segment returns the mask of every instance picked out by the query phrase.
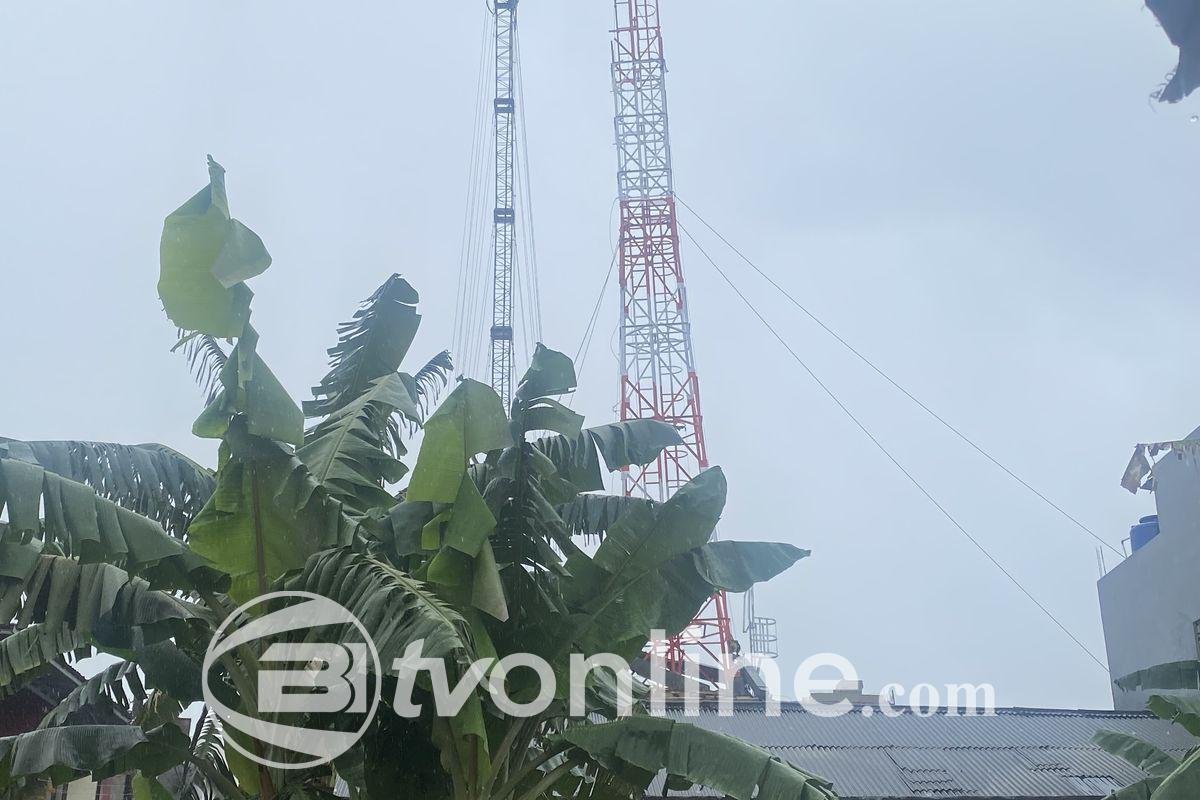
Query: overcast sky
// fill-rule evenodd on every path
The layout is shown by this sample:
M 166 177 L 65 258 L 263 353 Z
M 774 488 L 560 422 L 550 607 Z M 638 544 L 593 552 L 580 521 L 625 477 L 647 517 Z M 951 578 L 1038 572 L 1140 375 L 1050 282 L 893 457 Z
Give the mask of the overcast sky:
M 1174 63 L 1174 51 L 1139 0 L 760 0 L 662 0 L 677 192 L 825 321 L 936 410 L 1112 543 L 1154 504 L 1117 486 L 1134 442 L 1178 438 L 1198 425 L 1196 206 L 1200 103 L 1158 108 L 1147 97 Z M 232 212 L 263 236 L 276 262 L 253 286 L 261 351 L 298 400 L 321 374 L 336 325 L 393 270 L 420 288 L 425 316 L 417 356 L 450 346 L 484 7 L 479 3 L 4 2 L 0 7 L 2 323 L 7 352 L 0 403 L 0 436 L 166 442 L 211 465 L 215 447 L 188 434 L 201 402 L 154 293 L 161 219 L 204 183 L 206 152 L 226 165 Z M 814 385 L 690 246 L 684 254 L 710 452 L 731 483 L 723 536 L 782 540 L 813 549 L 813 557 L 759 592 L 760 611 L 779 617 L 785 671 L 816 651 L 840 652 L 857 664 L 867 685 L 992 681 L 1003 705 L 1108 707 L 1107 677 L 925 500 Z M 574 353 L 609 262 L 614 179 L 607 0 L 523 0 L 520 10 L 529 145 L 546 343 Z M 913 407 L 706 236 L 705 245 L 822 378 L 978 539 L 1097 654 L 1102 654 L 1095 543 Z M 611 420 L 616 399 L 615 288 L 610 285 L 576 405 L 595 423 Z

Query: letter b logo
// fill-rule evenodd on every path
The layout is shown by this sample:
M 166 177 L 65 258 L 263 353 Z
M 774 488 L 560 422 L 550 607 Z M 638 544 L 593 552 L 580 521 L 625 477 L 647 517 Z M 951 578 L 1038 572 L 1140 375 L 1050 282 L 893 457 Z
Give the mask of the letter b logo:
M 226 743 L 258 764 L 284 769 L 302 769 L 328 762 L 350 749 L 365 731 L 377 710 L 382 682 L 379 656 L 363 624 L 342 606 L 326 597 L 306 592 L 274 592 L 256 598 L 240 607 L 220 626 L 208 648 L 203 666 L 205 701 L 221 721 Z M 235 709 L 220 699 L 230 700 L 230 684 L 240 687 L 228 672 L 252 661 L 257 672 L 255 709 L 241 696 Z M 259 746 L 247 747 L 247 738 L 258 740 Z M 235 738 L 230 729 L 243 735 Z

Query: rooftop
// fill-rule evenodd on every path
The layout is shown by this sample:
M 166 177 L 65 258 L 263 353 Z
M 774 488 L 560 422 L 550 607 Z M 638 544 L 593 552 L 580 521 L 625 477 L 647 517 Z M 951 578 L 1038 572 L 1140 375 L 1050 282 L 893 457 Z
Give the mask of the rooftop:
M 715 708 L 702 709 L 699 718 L 684 719 L 681 711 L 669 712 L 680 719 L 757 744 L 796 766 L 829 779 L 843 800 L 928 798 L 990 800 L 1066 798 L 1077 800 L 1106 797 L 1111 791 L 1145 777 L 1140 771 L 1090 742 L 1095 731 L 1109 729 L 1134 734 L 1179 757 L 1198 742 L 1180 727 L 1144 713 L 1024 708 L 1000 708 L 991 716 L 967 716 L 943 710 L 922 717 L 905 708 L 896 718 L 883 715 L 875 706 L 859 706 L 842 717 L 820 717 L 806 712 L 796 703 L 784 703 L 779 717 L 765 717 L 761 705 L 736 707 L 732 717 L 720 717 Z M 704 797 L 702 789 L 669 796 Z M 646 796 L 661 796 L 661 784 L 654 784 Z

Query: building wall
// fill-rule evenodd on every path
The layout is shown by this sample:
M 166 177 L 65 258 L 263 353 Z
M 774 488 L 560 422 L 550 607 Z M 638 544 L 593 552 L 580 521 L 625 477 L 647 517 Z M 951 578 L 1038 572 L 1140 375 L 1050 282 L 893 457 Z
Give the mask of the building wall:
M 130 800 L 132 796 L 132 781 L 130 775 L 118 775 L 104 780 L 98 783 L 86 777 L 81 778 L 56 788 L 47 800 Z
M 48 709 L 47 705 L 39 698 L 27 691 L 23 691 L 0 700 L 0 736 L 10 736 L 36 728 Z
M 1200 619 L 1200 463 L 1194 454 L 1180 458 L 1169 452 L 1154 467 L 1156 501 L 1161 533 L 1099 580 L 1098 588 L 1110 671 L 1114 679 L 1160 663 L 1198 659 L 1195 623 Z M 1123 692 L 1113 686 L 1114 704 L 1118 710 L 1144 710 L 1147 693 Z

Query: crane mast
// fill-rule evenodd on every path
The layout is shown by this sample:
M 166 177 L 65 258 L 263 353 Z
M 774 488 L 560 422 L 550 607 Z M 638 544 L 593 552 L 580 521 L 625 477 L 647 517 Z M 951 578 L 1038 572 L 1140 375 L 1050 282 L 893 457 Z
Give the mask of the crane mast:
M 665 78 L 666 71 L 657 0 L 614 0 L 615 18 L 612 45 L 612 75 L 620 221 L 618 247 L 620 294 L 620 419 L 652 418 L 673 425 L 684 443 L 666 449 L 651 465 L 624 469 L 622 478 L 624 494 L 662 501 L 708 466 L 698 381 L 693 352 L 673 187 Z M 667 669 L 683 673 L 686 659 L 726 667 L 733 652 L 732 626 L 724 591 L 712 596 L 689 627 L 667 643 Z
M 514 78 L 514 48 L 516 33 L 516 13 L 518 0 L 495 0 L 494 13 L 495 96 L 493 104 L 495 164 L 493 224 L 493 277 L 492 322 L 490 330 L 490 385 L 497 392 L 507 410 L 511 400 L 513 366 L 513 293 L 514 247 L 516 239 L 516 219 L 514 183 L 514 167 L 516 134 Z

